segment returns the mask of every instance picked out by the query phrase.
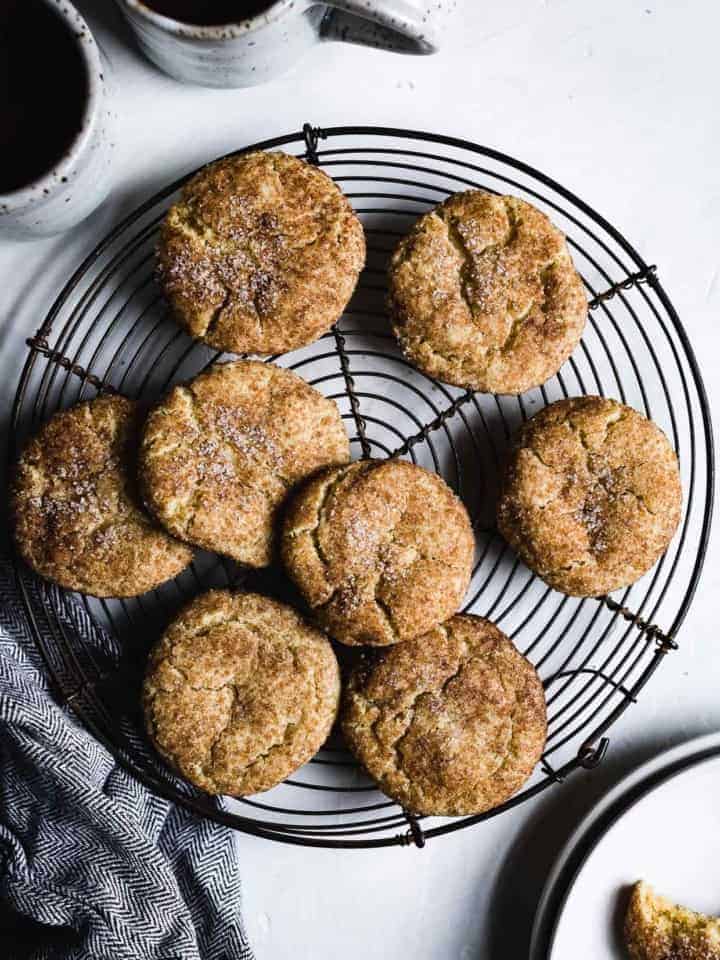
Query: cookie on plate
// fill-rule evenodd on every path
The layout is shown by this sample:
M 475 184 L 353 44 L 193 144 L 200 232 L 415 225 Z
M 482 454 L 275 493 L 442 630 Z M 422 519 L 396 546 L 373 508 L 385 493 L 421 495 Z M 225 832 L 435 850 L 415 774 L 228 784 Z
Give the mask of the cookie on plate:
M 481 813 L 506 801 L 529 778 L 542 753 L 546 737 L 546 712 L 543 688 L 534 668 L 495 625 L 479 617 L 459 614 L 420 638 L 394 647 L 382 654 L 377 662 L 358 669 L 350 678 L 342 712 L 342 728 L 349 746 L 383 791 L 407 809 L 418 814 L 451 816 Z
M 280 153 L 257 152 L 223 159 L 202 169 L 183 188 L 180 199 L 170 208 L 162 226 L 158 250 L 158 279 L 177 321 L 191 335 L 217 349 L 237 353 L 278 354 L 310 343 L 326 332 L 341 315 L 355 287 L 365 259 L 364 231 L 347 198 L 325 173 L 300 159 Z
M 465 507 L 440 477 L 410 463 L 394 460 L 368 460 L 321 472 L 300 489 L 288 507 L 281 539 L 281 553 L 287 570 L 321 623 L 333 638 L 347 644 L 389 645 L 418 636 L 457 612 L 470 580 L 474 553 L 474 535 Z
M 625 919 L 624 932 L 625 943 L 631 960 L 720 960 L 720 919 L 707 916 L 677 905 L 659 895 L 643 880 L 634 885 Z
M 389 280 L 389 304 L 394 330 L 408 359 L 426 374 L 448 383 L 490 393 L 518 394 L 543 383 L 557 372 L 579 343 L 586 321 L 587 303 L 582 283 L 568 251 L 564 236 L 541 211 L 519 198 L 472 190 L 454 195 L 421 218 L 400 243 L 391 261 Z
M 11 497 L 11 512 L 18 551 L 27 564 L 42 576 L 67 588 L 100 597 L 127 597 L 139 595 L 178 575 L 192 561 L 192 551 L 162 530 L 142 508 L 135 481 L 138 416 L 134 402 L 119 396 L 104 396 L 55 414 L 26 446 L 17 465 Z
M 308 761 L 326 740 L 336 717 L 340 691 L 339 667 L 329 641 L 288 606 L 261 595 L 214 590 L 199 596 L 175 619 L 151 653 L 146 674 L 143 697 L 146 725 L 151 741 L 164 758 L 189 781 L 210 793 L 242 796 L 270 789 Z
M 498 528 L 526 564 L 552 587 L 573 596 L 599 596 L 633 583 L 652 567 L 669 545 L 681 516 L 682 492 L 677 457 L 661 429 L 637 411 L 611 399 L 589 396 L 562 400 L 543 409 L 523 426 L 510 454 L 498 508 Z
M 149 509 L 170 533 L 182 540 L 225 555 L 254 568 L 268 565 L 272 560 L 276 519 L 279 509 L 292 485 L 323 467 L 349 461 L 349 444 L 338 407 L 294 373 L 267 362 L 244 360 L 215 366 L 186 385 L 176 386 L 149 414 L 142 437 L 139 463 L 142 492 Z

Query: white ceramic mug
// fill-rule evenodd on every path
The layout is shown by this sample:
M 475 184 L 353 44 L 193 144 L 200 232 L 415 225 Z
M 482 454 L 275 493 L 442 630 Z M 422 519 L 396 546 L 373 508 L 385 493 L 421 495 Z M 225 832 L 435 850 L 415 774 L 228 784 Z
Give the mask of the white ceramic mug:
M 117 0 L 128 20 L 145 55 L 161 69 L 179 81 L 217 87 L 239 87 L 262 83 L 285 71 L 309 48 L 322 41 L 335 40 L 364 44 L 405 53 L 431 54 L 437 49 L 439 26 L 446 13 L 456 6 L 456 0 L 318 0 L 275 0 L 262 13 L 241 22 L 219 26 L 197 26 L 181 22 L 155 12 L 141 0 Z
M 110 183 L 110 141 L 108 131 L 108 115 L 103 69 L 98 48 L 86 22 L 67 0 L 43 0 L 65 23 L 71 38 L 80 51 L 87 75 L 87 94 L 82 109 L 82 117 L 80 130 L 55 165 L 36 180 L 8 193 L 0 193 L 0 237 L 8 236 L 14 239 L 28 239 L 60 233 L 84 220 L 108 194 Z

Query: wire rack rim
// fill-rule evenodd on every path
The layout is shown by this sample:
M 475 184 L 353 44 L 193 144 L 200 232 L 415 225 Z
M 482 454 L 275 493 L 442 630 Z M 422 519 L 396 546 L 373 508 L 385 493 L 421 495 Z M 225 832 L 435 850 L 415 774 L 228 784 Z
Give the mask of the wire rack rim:
M 638 282 L 647 281 L 659 299 L 682 346 L 702 415 L 706 456 L 705 478 L 707 485 L 702 526 L 690 584 L 671 626 L 664 635 L 656 626 L 632 615 L 628 619 L 643 634 L 654 636 L 658 643 L 651 662 L 621 703 L 588 736 L 573 759 L 556 769 L 543 765 L 552 774 L 493 811 L 473 817 L 461 818 L 424 831 L 412 816 L 405 815 L 411 831 L 384 837 L 366 837 L 361 840 L 303 836 L 301 829 L 254 820 L 217 810 L 210 813 L 190 797 L 181 795 L 158 775 L 151 774 L 110 741 L 83 709 L 79 690 L 70 701 L 71 708 L 96 736 L 144 785 L 200 814 L 208 815 L 246 832 L 292 844 L 349 849 L 406 845 L 455 831 L 493 816 L 500 810 L 515 806 L 577 769 L 600 762 L 609 742 L 603 734 L 637 696 L 668 651 L 677 647 L 673 637 L 684 619 L 696 590 L 705 558 L 714 503 L 714 446 L 709 405 L 695 355 L 674 308 L 657 276 L 629 242 L 607 221 L 580 198 L 540 171 L 495 149 L 440 134 L 387 127 L 359 126 L 315 127 L 262 141 L 231 152 L 225 156 L 305 142 L 312 159 L 344 154 L 343 149 L 333 149 L 332 138 L 351 136 L 374 137 L 439 144 L 488 158 L 515 169 L 554 191 L 603 229 L 635 264 L 639 270 L 609 288 L 626 289 L 625 284 L 634 276 Z M 16 455 L 13 441 L 33 369 L 39 355 L 56 354 L 47 361 L 58 363 L 71 373 L 76 372 L 67 362 L 77 367 L 77 374 L 96 387 L 93 371 L 86 371 L 47 343 L 55 320 L 83 276 L 126 230 L 185 183 L 196 171 L 190 171 L 152 196 L 121 220 L 79 265 L 53 303 L 30 346 L 20 378 L 13 407 L 11 440 L 8 446 L 9 463 Z M 37 635 L 38 628 L 16 556 L 15 570 L 26 610 Z M 411 155 L 413 151 L 380 145 L 346 152 Z M 476 169 L 472 164 L 451 156 L 437 157 L 438 161 Z M 59 677 L 41 645 L 49 673 L 59 687 Z M 319 138 L 330 142 L 325 150 L 317 150 Z M 607 291 L 597 296 L 598 304 L 612 294 Z

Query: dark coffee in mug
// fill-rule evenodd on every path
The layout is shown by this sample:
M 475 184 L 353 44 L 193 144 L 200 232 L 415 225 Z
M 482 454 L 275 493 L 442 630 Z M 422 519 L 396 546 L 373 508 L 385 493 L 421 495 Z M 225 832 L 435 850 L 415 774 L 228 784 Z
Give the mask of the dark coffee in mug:
M 238 23 L 255 16 L 271 7 L 275 0 L 143 0 L 145 6 L 163 15 L 179 21 L 196 25 L 211 26 Z
M 88 94 L 88 80 L 84 63 L 76 39 L 50 5 L 38 0 L 0 0 L 0 193 L 8 193 L 32 183 L 55 166 L 80 131 L 84 109 Z

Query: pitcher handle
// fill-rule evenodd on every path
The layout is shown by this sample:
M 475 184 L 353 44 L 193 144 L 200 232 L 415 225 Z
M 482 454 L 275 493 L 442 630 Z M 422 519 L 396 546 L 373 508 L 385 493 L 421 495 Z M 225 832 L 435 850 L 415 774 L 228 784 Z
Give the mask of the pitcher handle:
M 431 4 L 426 0 L 418 0 L 417 5 L 406 0 L 323 0 L 329 8 L 321 26 L 321 34 L 323 39 L 357 43 L 404 53 L 429 54 L 436 52 L 439 46 L 439 15 L 455 5 L 455 0 L 445 0 Z

